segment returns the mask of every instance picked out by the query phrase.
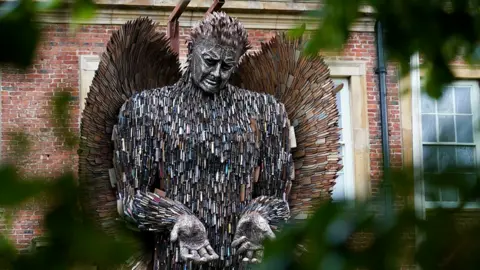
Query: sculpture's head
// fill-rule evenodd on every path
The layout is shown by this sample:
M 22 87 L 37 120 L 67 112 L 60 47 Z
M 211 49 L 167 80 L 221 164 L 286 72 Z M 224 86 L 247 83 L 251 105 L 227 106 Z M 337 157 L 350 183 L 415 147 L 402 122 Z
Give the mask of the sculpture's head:
M 240 58 L 250 47 L 247 36 L 247 32 L 241 23 L 236 19 L 232 18 L 223 12 L 215 12 L 206 16 L 206 18 L 193 27 L 188 42 L 188 68 L 187 72 L 195 84 L 204 91 L 210 93 L 217 93 L 226 86 L 228 81 L 238 65 Z

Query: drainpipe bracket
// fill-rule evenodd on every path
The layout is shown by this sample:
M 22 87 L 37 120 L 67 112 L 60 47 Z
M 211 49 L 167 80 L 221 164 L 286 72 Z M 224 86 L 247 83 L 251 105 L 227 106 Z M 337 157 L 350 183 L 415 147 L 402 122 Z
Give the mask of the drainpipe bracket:
M 382 68 L 375 68 L 375 74 L 379 74 L 383 73 L 386 74 L 388 73 L 386 68 L 384 67 L 380 67 Z

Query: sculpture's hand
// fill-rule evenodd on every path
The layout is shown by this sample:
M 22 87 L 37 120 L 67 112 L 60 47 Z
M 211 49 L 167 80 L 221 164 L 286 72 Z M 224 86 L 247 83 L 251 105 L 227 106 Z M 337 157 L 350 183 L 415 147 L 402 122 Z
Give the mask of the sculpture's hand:
M 240 254 L 247 253 L 243 258 L 243 262 L 249 262 L 258 263 L 262 260 L 263 254 L 263 241 L 267 238 L 274 239 L 275 235 L 271 229 L 268 221 L 259 214 L 254 212 L 243 215 L 239 221 L 234 238 L 232 243 L 232 247 L 238 247 L 237 253 Z
M 203 224 L 194 215 L 181 215 L 175 224 L 171 232 L 171 241 L 174 242 L 179 241 L 180 253 L 181 258 L 185 261 L 191 260 L 195 263 L 205 263 L 219 258 L 219 257 L 212 248 L 207 238 L 206 230 Z

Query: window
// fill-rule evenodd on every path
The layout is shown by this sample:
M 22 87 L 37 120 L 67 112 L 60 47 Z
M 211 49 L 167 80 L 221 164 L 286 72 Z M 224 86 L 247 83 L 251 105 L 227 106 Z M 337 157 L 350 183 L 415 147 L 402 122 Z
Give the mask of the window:
M 422 169 L 423 179 L 426 180 L 438 173 L 444 172 L 452 167 L 466 167 L 479 166 L 480 140 L 477 124 L 479 114 L 477 106 L 479 99 L 479 92 L 478 83 L 473 81 L 458 81 L 445 88 L 444 93 L 440 99 L 435 100 L 422 93 L 420 104 L 421 120 L 421 147 L 423 159 Z M 446 207 L 457 205 L 460 200 L 458 190 L 451 188 L 442 188 L 430 186 L 423 180 L 424 204 L 426 208 L 439 204 Z M 459 174 L 464 174 L 465 178 L 473 177 L 474 182 L 475 174 L 457 171 L 447 172 L 452 174 L 452 181 L 458 178 Z
M 337 93 L 337 106 L 339 113 L 339 127 L 341 128 L 340 135 L 340 144 L 339 151 L 342 158 L 341 164 L 344 166 L 338 173 L 335 184 L 333 188 L 332 197 L 333 201 L 349 200 L 353 200 L 355 196 L 355 186 L 353 160 L 353 144 L 350 111 L 350 100 L 349 81 L 346 79 L 333 79 L 335 86 L 343 83 L 343 89 Z

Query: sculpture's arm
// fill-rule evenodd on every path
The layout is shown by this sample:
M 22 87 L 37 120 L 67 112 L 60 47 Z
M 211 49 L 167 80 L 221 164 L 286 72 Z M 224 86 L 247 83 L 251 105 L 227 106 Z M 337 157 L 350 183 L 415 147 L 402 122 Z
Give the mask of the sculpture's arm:
M 132 219 L 139 229 L 147 231 L 159 232 L 164 231 L 170 231 L 177 222 L 180 217 L 183 216 L 194 215 L 191 211 L 180 202 L 161 196 L 155 193 L 147 192 L 138 192 L 129 200 L 127 200 L 127 206 L 124 210 L 125 215 Z
M 260 123 L 261 135 L 260 173 L 258 179 L 254 179 L 255 185 L 259 186 L 256 191 L 261 195 L 250 202 L 241 213 L 241 217 L 238 223 L 234 239 L 232 246 L 238 248 L 237 253 L 242 254 L 246 252 L 246 256 L 242 260 L 255 262 L 261 259 L 263 246 L 262 245 L 263 240 L 267 238 L 274 238 L 276 234 L 271 230 L 277 228 L 280 224 L 287 221 L 290 217 L 290 210 L 287 200 L 294 174 L 293 162 L 290 150 L 290 139 L 289 135 L 290 127 L 288 118 L 283 104 L 277 102 L 271 98 L 267 104 L 264 116 Z
M 261 137 L 260 141 L 261 147 L 259 162 L 261 168 L 260 173 L 260 179 L 257 180 L 260 190 L 260 195 L 273 196 L 287 201 L 294 175 L 294 169 L 291 151 L 290 122 L 284 105 L 270 96 L 269 101 L 265 107 L 265 111 L 261 121 L 260 129 Z
M 259 179 L 253 179 L 259 187 L 257 191 L 260 197 L 252 201 L 244 210 L 245 214 L 256 212 L 260 213 L 272 225 L 277 225 L 288 220 L 290 216 L 290 212 L 287 200 L 294 177 L 294 166 L 291 152 L 290 131 L 290 123 L 287 113 L 283 104 L 275 100 L 272 96 L 268 96 L 260 127 L 260 138 L 261 148 L 259 162 L 260 168 Z
M 170 237 L 172 242 L 179 242 L 180 250 L 180 256 L 184 261 L 191 260 L 196 263 L 205 263 L 219 258 L 208 241 L 206 229 L 199 219 L 186 207 L 180 202 L 166 198 L 154 193 L 147 192 L 137 194 L 132 202 L 132 216 L 140 229 L 151 231 L 158 231 L 171 230 Z
M 289 219 L 289 210 L 288 203 L 282 199 L 277 198 L 270 196 L 260 196 L 255 199 L 242 211 L 240 220 L 239 220 L 233 242 L 232 243 L 232 247 L 238 248 L 237 253 L 242 254 L 246 253 L 243 258 L 243 261 L 248 262 L 259 262 L 263 255 L 263 242 L 266 238 L 270 239 L 274 239 L 275 235 L 272 229 L 273 225 Z

